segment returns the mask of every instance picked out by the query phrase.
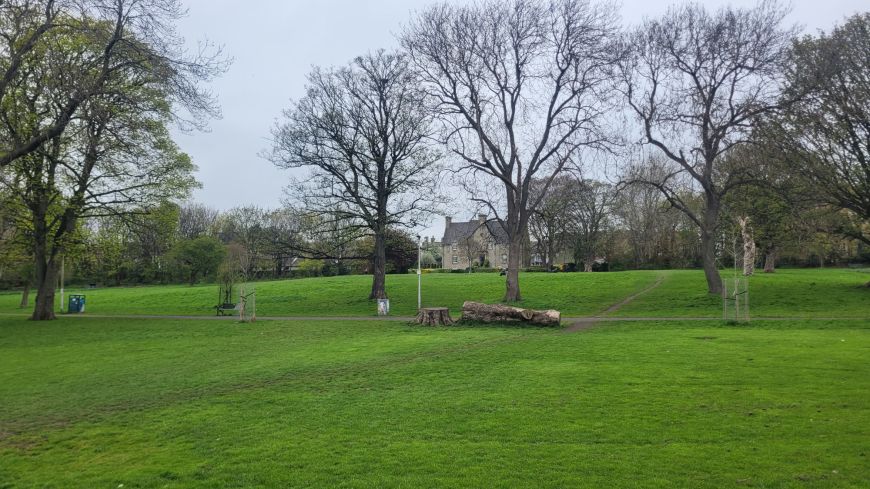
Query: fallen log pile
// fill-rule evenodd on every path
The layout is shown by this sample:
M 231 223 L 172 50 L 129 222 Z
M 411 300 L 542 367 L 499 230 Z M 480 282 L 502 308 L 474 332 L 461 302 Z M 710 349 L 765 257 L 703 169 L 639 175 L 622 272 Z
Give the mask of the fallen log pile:
M 560 312 L 555 310 L 536 310 L 526 309 L 498 304 L 487 304 L 468 301 L 463 303 L 461 320 L 466 321 L 475 321 L 487 323 L 500 322 L 517 322 L 545 326 L 559 326 L 561 318 Z

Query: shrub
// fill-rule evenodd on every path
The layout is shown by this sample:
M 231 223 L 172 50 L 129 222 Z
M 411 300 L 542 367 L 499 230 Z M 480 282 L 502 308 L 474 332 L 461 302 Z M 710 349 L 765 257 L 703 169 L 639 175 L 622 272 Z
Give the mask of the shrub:
M 299 277 L 316 277 L 322 274 L 324 265 L 322 260 L 306 259 L 300 262 L 295 272 Z
M 526 272 L 547 272 L 547 268 L 540 266 L 532 266 L 534 267 L 530 267 L 521 269 L 521 271 Z

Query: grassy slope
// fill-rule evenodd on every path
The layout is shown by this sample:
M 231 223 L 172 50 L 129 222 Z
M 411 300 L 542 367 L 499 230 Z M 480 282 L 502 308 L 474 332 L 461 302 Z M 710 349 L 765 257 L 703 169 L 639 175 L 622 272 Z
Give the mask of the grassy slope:
M 760 273 L 750 278 L 750 311 L 753 316 L 779 317 L 870 317 L 870 289 L 864 286 L 870 279 L 870 271 L 851 269 L 782 269 L 773 274 Z M 618 311 L 617 316 L 654 317 L 721 317 L 722 303 L 720 298 L 706 294 L 706 282 L 701 271 L 663 271 L 664 280 L 661 286 L 639 297 Z M 723 279 L 733 277 L 733 272 L 722 271 Z
M 650 285 L 660 276 L 666 278 L 661 287 L 640 297 L 616 314 L 630 316 L 688 316 L 717 317 L 721 315 L 721 299 L 707 295 L 702 271 L 643 271 L 603 273 L 522 274 L 523 307 L 559 309 L 565 316 L 595 315 L 621 299 Z M 759 274 L 751 279 L 751 313 L 757 316 L 793 316 L 856 317 L 870 316 L 870 289 L 859 287 L 870 279 L 870 272 L 836 269 L 783 270 L 771 275 Z M 370 282 L 369 276 L 347 276 L 342 277 L 264 282 L 257 284 L 257 311 L 260 316 L 298 315 L 313 316 L 374 315 L 375 307 L 367 298 Z M 95 314 L 160 314 L 211 315 L 217 299 L 217 286 L 177 286 L 99 289 L 86 291 L 88 312 Z M 504 278 L 495 274 L 430 274 L 424 276 L 423 303 L 429 306 L 449 306 L 456 314 L 465 300 L 498 302 L 504 293 Z M 416 275 L 393 275 L 387 281 L 393 315 L 413 315 L 416 310 Z M 0 312 L 18 313 L 19 294 L 0 294 Z
M 263 316 L 297 315 L 310 316 L 374 315 L 377 307 L 367 299 L 371 284 L 371 276 L 344 276 L 336 277 L 278 281 L 257 283 L 257 314 Z M 657 272 L 625 272 L 608 274 L 554 274 L 532 273 L 523 274 L 521 282 L 526 300 L 521 304 L 534 308 L 557 308 L 567 315 L 584 315 L 598 313 L 625 296 L 654 282 Z M 67 292 L 72 293 L 82 292 L 87 295 L 87 311 L 96 314 L 176 314 L 213 315 L 218 291 L 216 285 L 113 288 Z M 428 274 L 424 276 L 423 306 L 447 306 L 457 313 L 466 299 L 497 303 L 504 294 L 504 278 L 494 273 L 473 274 Z M 391 299 L 391 312 L 396 315 L 416 315 L 417 299 L 417 275 L 389 275 L 386 286 Z M 19 294 L 0 294 L 0 312 L 18 312 Z
M 0 319 L 0 487 L 263 487 L 710 487 L 861 487 L 870 477 L 870 362 L 870 329 L 861 322 L 756 322 L 750 327 L 724 327 L 709 323 L 610 323 L 582 333 L 568 334 L 542 329 L 464 328 L 422 329 L 395 323 L 353 322 L 262 322 L 250 325 L 201 321 L 84 319 L 37 324 L 18 319 Z

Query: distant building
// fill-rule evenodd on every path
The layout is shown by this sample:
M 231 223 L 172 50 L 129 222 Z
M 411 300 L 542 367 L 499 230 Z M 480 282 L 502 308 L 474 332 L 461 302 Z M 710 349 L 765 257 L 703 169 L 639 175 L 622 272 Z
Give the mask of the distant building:
M 465 222 L 453 222 L 451 217 L 445 217 L 445 232 L 441 241 L 442 251 L 442 268 L 451 269 L 465 269 L 471 266 L 488 266 L 492 268 L 507 268 L 509 240 L 506 232 L 497 220 L 489 220 L 485 214 L 479 214 L 476 219 Z

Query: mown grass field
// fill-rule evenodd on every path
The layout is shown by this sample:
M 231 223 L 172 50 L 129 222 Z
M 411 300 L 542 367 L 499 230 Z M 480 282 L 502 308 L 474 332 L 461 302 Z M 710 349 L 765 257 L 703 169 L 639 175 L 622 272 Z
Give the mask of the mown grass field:
M 721 317 L 721 299 L 707 295 L 703 272 L 696 270 L 673 270 L 600 273 L 521 273 L 522 307 L 558 309 L 567 317 L 599 314 L 622 299 L 655 283 L 660 277 L 663 281 L 659 287 L 619 310 L 616 315 L 667 317 Z M 870 270 L 840 269 L 785 269 L 773 274 L 759 274 L 751 278 L 750 291 L 752 314 L 759 316 L 789 316 L 860 317 L 870 314 L 868 292 L 860 286 L 870 280 Z M 367 299 L 371 284 L 370 276 L 344 276 L 336 277 L 276 281 L 256 283 L 258 316 L 374 316 L 376 305 Z M 91 289 L 68 288 L 67 293 L 84 293 L 87 297 L 87 312 L 94 314 L 214 315 L 214 306 L 218 301 L 218 287 L 214 285 L 185 286 L 180 285 Z M 450 307 L 454 314 L 459 312 L 464 301 L 498 302 L 504 294 L 504 278 L 494 273 L 474 274 L 427 274 L 423 276 L 423 306 Z M 391 275 L 386 279 L 392 314 L 406 316 L 415 314 L 417 305 L 416 275 Z M 27 313 L 19 308 L 20 292 L 0 293 L 0 313 Z
M 132 319 L 79 317 L 38 324 L 16 316 L 0 316 L 0 488 L 504 487 L 675 488 L 865 488 L 870 477 L 870 289 L 858 287 L 869 274 L 850 270 L 787 271 L 753 280 L 753 306 L 772 316 L 859 318 L 754 321 L 747 325 L 727 325 L 715 320 L 606 322 L 571 334 L 557 329 L 480 326 L 425 328 L 399 322 L 336 320 L 260 321 L 252 324 L 202 319 Z M 596 313 L 656 281 L 662 272 L 630 272 L 623 287 L 615 274 L 525 275 L 527 304 Z M 640 317 L 716 316 L 722 306 L 694 288 L 704 286 L 700 273 L 665 272 L 662 284 L 612 314 Z M 368 313 L 369 303 L 347 297 L 368 283 L 353 276 L 257 285 L 306 296 L 304 312 L 311 315 Z M 501 285 L 487 282 L 495 276 L 430 276 L 433 290 L 455 299 L 498 297 Z M 145 289 L 154 303 L 181 296 L 170 288 L 94 290 L 95 304 L 114 297 L 125 302 L 104 313 L 158 312 L 126 298 Z M 415 298 L 414 277 L 401 277 L 411 290 L 392 289 L 394 304 Z M 176 312 L 190 313 L 183 302 L 169 302 Z M 1 311 L 15 312 L 5 296 Z M 277 309 L 271 314 L 295 314 L 295 309 Z M 556 284 L 550 293 L 543 280 Z

